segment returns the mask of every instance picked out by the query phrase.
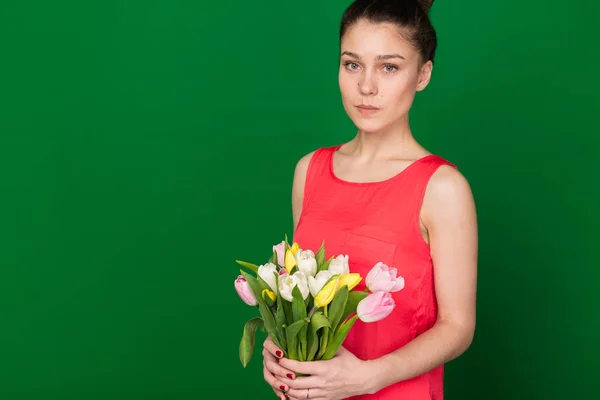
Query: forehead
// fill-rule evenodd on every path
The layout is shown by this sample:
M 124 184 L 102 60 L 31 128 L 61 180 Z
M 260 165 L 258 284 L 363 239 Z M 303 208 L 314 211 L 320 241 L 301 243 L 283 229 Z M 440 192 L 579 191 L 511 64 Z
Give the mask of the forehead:
M 416 50 L 403 36 L 404 32 L 396 25 L 391 23 L 373 23 L 363 20 L 359 20 L 346 32 L 341 41 L 341 52 L 348 51 L 356 53 L 367 58 L 383 54 L 399 53 L 407 58 L 411 58 L 416 54 Z

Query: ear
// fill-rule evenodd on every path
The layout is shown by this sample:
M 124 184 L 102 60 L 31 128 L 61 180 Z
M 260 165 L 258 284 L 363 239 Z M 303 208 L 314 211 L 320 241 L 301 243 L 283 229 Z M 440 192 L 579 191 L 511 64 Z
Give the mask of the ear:
M 431 78 L 433 64 L 430 59 L 422 65 L 419 71 L 418 76 L 417 86 L 416 90 L 421 91 L 425 89 L 429 83 Z

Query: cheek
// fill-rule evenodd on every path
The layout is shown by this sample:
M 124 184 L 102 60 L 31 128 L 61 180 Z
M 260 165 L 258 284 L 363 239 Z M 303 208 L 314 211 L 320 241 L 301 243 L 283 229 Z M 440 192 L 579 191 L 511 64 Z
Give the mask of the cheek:
M 354 95 L 357 84 L 354 78 L 351 76 L 342 72 L 341 72 L 339 76 L 338 81 L 339 86 L 342 97 L 344 100 Z
M 403 108 L 408 105 L 412 103 L 414 96 L 416 85 L 412 77 L 406 77 L 406 79 L 402 79 L 388 86 L 385 91 L 379 94 L 384 98 L 386 102 L 391 103 Z

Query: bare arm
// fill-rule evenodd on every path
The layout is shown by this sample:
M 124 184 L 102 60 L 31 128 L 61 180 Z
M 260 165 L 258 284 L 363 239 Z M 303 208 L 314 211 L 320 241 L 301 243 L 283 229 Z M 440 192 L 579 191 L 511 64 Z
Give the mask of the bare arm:
M 380 358 L 369 362 L 369 374 L 373 383 L 369 393 L 373 393 L 396 382 L 406 380 L 426 372 L 461 355 L 471 344 L 475 328 L 477 266 L 478 241 L 475 205 L 470 188 L 465 178 L 454 168 L 444 165 L 433 175 L 426 192 L 421 213 L 423 222 L 427 229 L 434 268 L 435 283 L 438 306 L 438 319 L 434 326 L 398 350 Z
M 302 157 L 298 162 L 297 162 L 294 173 L 292 189 L 292 206 L 293 226 L 294 232 L 296 231 L 302 210 L 302 204 L 303 204 L 306 176 L 310 160 L 314 152 L 312 152 Z

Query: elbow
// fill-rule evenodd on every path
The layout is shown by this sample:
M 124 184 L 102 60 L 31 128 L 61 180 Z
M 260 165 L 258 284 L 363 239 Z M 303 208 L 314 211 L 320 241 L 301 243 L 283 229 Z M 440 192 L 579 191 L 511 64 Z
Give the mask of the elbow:
M 475 331 L 475 320 L 463 321 L 447 319 L 439 321 L 446 327 L 447 336 L 452 343 L 448 361 L 458 357 L 467 351 L 473 342 Z
M 454 358 L 458 357 L 467 351 L 473 342 L 474 338 L 475 330 L 475 321 L 465 324 L 456 324 L 456 330 L 458 339 Z

